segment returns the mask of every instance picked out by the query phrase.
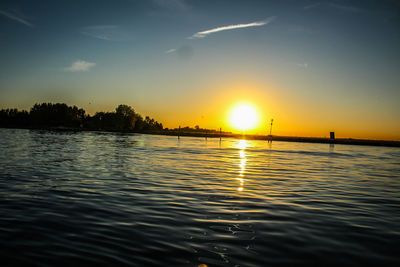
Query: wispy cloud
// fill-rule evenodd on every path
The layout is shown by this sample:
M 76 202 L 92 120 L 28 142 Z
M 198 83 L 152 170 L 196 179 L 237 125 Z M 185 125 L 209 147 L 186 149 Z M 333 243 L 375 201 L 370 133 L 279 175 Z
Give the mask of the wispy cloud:
M 128 40 L 130 35 L 129 36 L 128 32 L 121 28 L 120 26 L 116 25 L 96 25 L 94 26 L 90 26 L 81 28 L 80 33 L 87 36 L 102 40 L 109 41 L 121 41 Z
M 288 66 L 295 67 L 303 69 L 307 69 L 311 66 L 306 62 L 288 62 L 288 64 L 287 62 Z
M 308 63 L 296 63 L 296 66 L 301 68 L 305 68 L 305 69 L 309 67 Z
M 177 56 L 179 60 L 189 60 L 193 57 L 194 53 L 194 50 L 192 46 L 190 45 L 183 45 L 178 48 L 176 48 L 170 49 L 165 51 L 165 54 L 173 54 Z
M 88 70 L 96 65 L 96 63 L 84 61 L 85 60 L 77 60 L 70 65 L 72 66 L 66 67 L 65 66 L 64 71 L 71 72 L 81 72 L 90 71 Z
M 0 10 L 0 15 L 2 15 L 10 19 L 25 25 L 32 28 L 34 27 L 34 25 L 26 20 L 27 19 L 22 18 L 21 16 L 14 13 L 7 12 L 2 10 Z
M 239 24 L 224 26 L 214 28 L 196 33 L 192 35 L 189 39 L 194 39 L 203 38 L 211 34 L 223 31 L 236 29 L 254 27 L 265 26 L 277 18 L 274 16 L 262 21 L 258 21 L 245 24 Z
M 164 52 L 167 54 L 175 52 L 177 50 L 174 48 L 172 49 L 170 49 Z

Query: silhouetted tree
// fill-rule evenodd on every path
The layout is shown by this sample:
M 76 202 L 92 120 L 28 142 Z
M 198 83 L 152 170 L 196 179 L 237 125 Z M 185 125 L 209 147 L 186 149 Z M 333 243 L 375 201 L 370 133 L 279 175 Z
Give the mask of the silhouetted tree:
M 135 120 L 135 125 L 134 127 L 135 131 L 142 131 L 145 123 L 144 122 L 142 116 L 138 114 L 135 114 L 136 122 Z
M 140 114 L 135 113 L 134 109 L 127 105 L 119 105 L 114 112 L 97 112 L 94 116 L 86 115 L 86 111 L 75 106 L 69 106 L 63 103 L 43 103 L 41 104 L 35 104 L 30 110 L 30 112 L 24 111 L 19 111 L 16 109 L 4 109 L 0 110 L 0 127 L 29 127 L 42 128 L 62 126 L 64 127 L 81 128 L 91 130 L 122 131 L 136 132 L 147 131 L 158 131 L 163 129 L 162 124 L 147 116 L 144 120 Z
M 36 104 L 31 108 L 30 113 L 31 121 L 33 126 L 40 126 L 38 127 L 46 126 L 46 127 L 50 126 L 52 127 L 57 126 L 76 127 L 80 127 L 83 123 L 85 112 L 83 109 L 79 109 L 75 106 L 71 107 L 63 103 L 58 103 L 54 104 L 50 103 L 43 103 L 41 104 Z
M 133 108 L 127 105 L 119 105 L 116 109 L 117 122 L 116 120 L 118 130 L 126 131 L 130 131 L 134 129 L 135 128 L 136 116 L 135 112 Z
M 4 109 L 0 110 L 0 127 L 23 127 L 29 125 L 30 121 L 29 113 L 25 110 L 19 111 L 16 109 Z

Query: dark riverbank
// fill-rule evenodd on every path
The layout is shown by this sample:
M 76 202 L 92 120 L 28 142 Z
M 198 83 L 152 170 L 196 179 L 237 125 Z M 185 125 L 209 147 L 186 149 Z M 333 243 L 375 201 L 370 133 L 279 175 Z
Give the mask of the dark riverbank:
M 192 131 L 188 132 L 176 130 L 170 130 L 166 129 L 160 130 L 134 131 L 124 131 L 102 130 L 95 130 L 82 128 L 62 127 L 46 127 L 42 128 L 34 127 L 0 127 L 1 128 L 29 129 L 34 130 L 59 131 L 72 131 L 76 132 L 85 131 L 94 131 L 98 132 L 103 131 L 121 133 L 135 133 L 159 135 L 163 135 L 185 137 L 219 138 L 229 138 L 253 140 L 278 141 L 291 142 L 314 143 L 339 144 L 350 145 L 376 146 L 395 147 L 400 147 L 400 141 L 388 140 L 352 139 L 354 138 L 338 138 L 334 139 L 319 137 L 305 137 L 283 136 L 279 136 L 271 135 L 273 136 L 259 135 L 245 135 L 226 132 L 219 133 L 218 131 L 211 131 L 207 132 L 203 131 Z
M 279 136 L 271 135 L 273 136 L 259 135 L 246 135 L 230 133 L 221 133 L 216 132 L 210 133 L 200 132 L 202 133 L 188 132 L 168 131 L 164 131 L 162 132 L 158 132 L 157 134 L 180 136 L 206 137 L 209 138 L 230 138 L 243 139 L 254 140 L 277 141 L 294 142 L 317 143 L 337 144 L 354 145 L 383 146 L 390 147 L 400 147 L 400 141 L 386 140 L 355 139 L 351 138 L 338 138 L 334 139 L 319 137 L 303 137 L 283 136 Z

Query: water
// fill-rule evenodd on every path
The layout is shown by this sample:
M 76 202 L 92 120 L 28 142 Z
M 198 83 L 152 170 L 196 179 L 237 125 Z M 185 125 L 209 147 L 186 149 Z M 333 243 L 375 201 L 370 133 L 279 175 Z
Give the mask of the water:
M 261 141 L 226 140 L 183 137 L 178 142 L 177 137 L 126 134 L 85 132 L 77 133 L 0 129 L 0 265 L 80 265 L 197 266 L 202 263 L 211 266 L 331 265 L 400 264 L 400 149 L 396 148 L 275 142 L 271 144 Z

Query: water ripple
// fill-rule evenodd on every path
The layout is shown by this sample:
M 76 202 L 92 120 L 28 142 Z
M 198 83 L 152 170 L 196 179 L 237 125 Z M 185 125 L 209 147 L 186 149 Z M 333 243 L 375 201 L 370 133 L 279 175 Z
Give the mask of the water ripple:
M 124 265 L 145 266 L 152 265 L 197 266 L 202 263 L 211 266 L 327 265 L 399 265 L 398 249 L 400 242 L 400 151 L 396 148 L 312 144 L 234 140 L 224 140 L 184 137 L 177 141 L 177 137 L 91 132 L 73 133 L 0 129 L 0 258 L 3 265 Z

